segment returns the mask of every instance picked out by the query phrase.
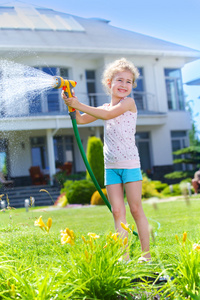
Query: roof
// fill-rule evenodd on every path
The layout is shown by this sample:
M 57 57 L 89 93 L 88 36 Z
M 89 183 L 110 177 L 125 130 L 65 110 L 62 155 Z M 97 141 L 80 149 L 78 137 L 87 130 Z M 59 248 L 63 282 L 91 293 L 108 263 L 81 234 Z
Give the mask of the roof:
M 5 51 L 29 49 L 36 51 L 46 52 L 85 53 L 114 54 L 146 55 L 171 56 L 181 56 L 193 60 L 200 57 L 200 51 L 176 44 L 148 36 L 135 32 L 115 27 L 109 24 L 108 20 L 91 18 L 93 19 L 84 18 L 60 12 L 55 11 L 51 9 L 30 5 L 22 2 L 10 2 L 0 7 L 0 51 Z
M 191 81 L 185 83 L 188 85 L 200 85 L 200 78 L 198 78 Z

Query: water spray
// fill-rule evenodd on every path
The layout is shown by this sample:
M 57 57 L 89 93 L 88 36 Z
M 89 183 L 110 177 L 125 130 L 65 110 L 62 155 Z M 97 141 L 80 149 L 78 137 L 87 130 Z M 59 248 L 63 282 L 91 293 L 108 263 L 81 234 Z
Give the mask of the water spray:
M 111 212 L 112 212 L 111 206 L 109 202 L 102 191 L 93 173 L 88 161 L 85 153 L 83 147 L 78 130 L 77 126 L 76 117 L 76 111 L 74 108 L 68 107 L 69 110 L 69 114 L 71 118 L 74 132 L 79 149 L 85 165 L 94 184 L 100 195 Z M 63 79 L 62 77 L 57 76 L 54 79 L 52 87 L 57 89 L 61 88 L 65 91 L 64 92 L 68 98 L 73 97 L 72 93 L 72 89 L 76 86 L 77 82 L 72 80 Z M 134 235 L 138 236 L 138 232 L 133 231 Z

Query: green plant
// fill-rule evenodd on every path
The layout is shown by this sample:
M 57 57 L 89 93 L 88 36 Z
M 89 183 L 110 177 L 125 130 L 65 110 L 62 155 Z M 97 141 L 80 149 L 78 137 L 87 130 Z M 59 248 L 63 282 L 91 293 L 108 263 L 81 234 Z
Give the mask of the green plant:
M 100 138 L 93 136 L 94 137 L 89 137 L 87 147 L 87 158 L 91 168 L 101 188 L 105 187 L 104 186 L 104 165 L 103 148 L 103 144 Z M 86 175 L 86 179 L 91 180 L 91 178 L 87 170 Z
M 177 288 L 174 291 L 174 297 L 180 297 L 180 299 L 200 299 L 200 247 L 199 242 L 195 243 L 187 239 L 187 233 L 184 231 L 182 240 L 179 240 L 178 235 L 176 235 L 176 239 L 178 244 L 175 255 L 176 259 L 171 260 L 171 265 L 168 270 L 171 276 L 173 276 L 173 285 Z M 192 296 L 190 297 L 187 296 Z
M 157 197 L 159 198 L 160 197 L 160 193 L 157 191 L 153 180 L 152 182 L 148 177 L 144 176 L 143 178 L 142 187 L 142 198 L 146 198 Z
M 171 173 L 166 174 L 164 178 L 171 179 L 183 178 L 182 179 L 189 177 L 193 178 L 194 173 L 198 166 L 199 166 L 200 156 L 200 145 L 196 146 L 192 146 L 180 149 L 172 153 L 180 158 L 174 159 L 173 163 L 176 164 L 181 164 L 183 163 L 187 165 L 193 165 L 193 170 L 179 171 L 175 171 Z
M 96 189 L 92 181 L 88 180 L 84 179 L 86 180 L 72 181 L 67 181 L 64 183 L 64 187 L 61 189 L 61 193 L 66 193 L 66 196 L 69 204 L 89 204 L 92 195 L 95 191 Z
M 65 171 L 61 171 L 57 173 L 54 176 L 55 179 L 61 187 L 63 187 L 65 182 L 70 180 L 80 180 L 85 178 L 86 174 L 86 172 L 82 172 L 74 174 L 67 175 Z
M 91 205 L 105 205 L 105 203 L 103 199 L 101 197 L 98 191 L 95 191 L 92 196 L 91 199 Z M 103 189 L 102 190 L 103 194 L 105 195 L 108 200 L 107 194 L 107 190 L 105 188 Z
M 64 184 L 64 181 L 65 183 L 68 177 L 66 174 L 66 172 L 62 171 L 58 172 L 54 175 L 54 177 L 55 179 L 62 188 Z
M 100 299 L 104 300 L 125 299 L 132 299 L 130 293 L 134 293 L 136 289 L 134 285 L 131 281 L 132 279 L 140 277 L 144 271 L 144 266 L 141 271 L 141 266 L 137 263 L 139 255 L 139 251 L 135 250 L 134 257 L 129 263 L 125 263 L 122 258 L 127 250 L 126 239 L 123 240 L 119 234 L 110 232 L 109 234 L 104 234 L 101 236 L 94 233 L 88 233 L 88 237 L 82 236 L 82 244 L 79 240 L 72 244 L 70 239 L 71 233 L 70 229 L 65 229 L 69 234 L 66 239 L 71 246 L 67 245 L 68 253 L 67 261 L 68 265 L 68 269 L 70 269 L 68 282 L 73 286 L 74 292 L 72 295 L 72 299 Z M 147 284 L 144 283 L 140 290 L 140 295 L 144 290 L 148 291 L 149 289 Z M 146 272 L 150 274 L 151 272 L 151 268 Z
M 165 188 L 169 185 L 167 183 L 163 183 L 160 181 L 152 181 L 152 183 L 153 183 L 155 188 L 159 193 L 163 191 L 161 190 L 165 190 L 163 189 Z
M 175 184 L 168 186 L 162 191 L 162 195 L 167 196 L 177 196 L 182 194 L 180 187 L 180 185 L 178 184 Z

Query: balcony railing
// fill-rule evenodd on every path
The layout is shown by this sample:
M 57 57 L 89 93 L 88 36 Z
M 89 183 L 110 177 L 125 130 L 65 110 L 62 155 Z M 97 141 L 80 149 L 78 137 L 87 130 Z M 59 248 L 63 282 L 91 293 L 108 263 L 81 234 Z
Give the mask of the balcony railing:
M 158 104 L 157 106 L 155 95 L 149 93 L 143 92 L 136 92 L 131 95 L 131 96 L 135 101 L 137 107 L 138 113 L 151 112 L 158 112 Z M 92 106 L 100 106 L 107 102 L 110 102 L 110 96 L 108 96 L 104 94 L 90 93 L 87 97 L 86 103 Z
M 9 117 L 35 116 L 48 115 L 59 115 L 66 114 L 67 109 L 63 101 L 60 96 L 60 93 L 56 92 L 53 92 L 46 95 L 41 95 L 31 100 L 24 98 L 22 100 L 23 105 L 19 105 L 19 109 L 6 110 L 7 107 L 3 105 L 0 105 L 0 116 L 4 118 Z M 155 95 L 149 93 L 141 92 L 136 92 L 131 96 L 134 98 L 137 108 L 139 114 L 144 114 L 152 112 L 159 113 L 158 108 L 157 102 L 155 96 Z M 77 93 L 77 97 L 82 103 L 96 107 L 110 102 L 110 96 L 103 93 L 92 93 L 88 94 L 84 93 Z

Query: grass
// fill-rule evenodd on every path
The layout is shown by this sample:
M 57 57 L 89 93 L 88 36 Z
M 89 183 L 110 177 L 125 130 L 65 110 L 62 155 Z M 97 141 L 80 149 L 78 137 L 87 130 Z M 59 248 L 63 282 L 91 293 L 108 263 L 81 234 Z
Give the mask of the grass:
M 102 251 L 110 231 L 114 232 L 114 224 L 112 215 L 106 206 L 87 207 L 56 210 L 51 210 L 47 208 L 35 207 L 26 212 L 24 208 L 0 212 L 0 299 L 22 299 L 26 300 L 65 299 L 134 299 L 126 295 L 127 291 L 136 293 L 137 287 L 132 287 L 127 281 L 138 272 L 148 272 L 145 267 L 138 269 L 138 264 L 135 264 L 140 254 L 140 246 L 134 235 L 132 239 L 132 255 L 133 263 L 127 266 L 123 263 L 118 265 L 118 260 L 122 253 L 118 244 L 114 243 L 110 249 Z M 177 297 L 174 287 L 168 286 L 168 293 L 174 292 L 172 299 L 183 299 L 178 296 L 185 294 L 190 295 L 191 299 L 196 299 L 198 289 L 195 285 L 199 278 L 198 263 L 200 256 L 196 257 L 196 252 L 191 252 L 192 243 L 200 243 L 200 224 L 199 220 L 200 198 L 192 196 L 189 204 L 182 199 L 171 202 L 160 202 L 156 206 L 144 202 L 143 206 L 147 217 L 152 228 L 151 251 L 154 263 L 149 269 L 156 268 L 171 275 L 176 269 L 176 274 L 180 275 L 177 280 Z M 77 241 L 75 247 L 68 244 L 61 245 L 60 231 L 67 227 L 74 231 Z M 34 226 L 34 221 L 41 216 L 45 224 L 50 216 L 53 221 L 49 234 Z M 190 258 L 196 273 L 193 287 L 187 292 L 187 278 L 191 278 L 189 268 L 186 263 Z M 88 232 L 94 232 L 102 237 L 101 241 L 94 241 L 90 243 L 84 244 L 81 238 L 82 234 L 87 238 Z M 192 241 L 187 250 L 176 242 L 175 235 L 177 234 L 181 242 L 183 232 L 187 232 L 188 240 Z M 144 295 L 147 291 L 152 292 L 152 287 L 148 289 L 144 283 L 139 292 Z M 127 222 L 133 225 L 133 221 L 127 206 Z M 184 262 L 178 270 L 178 259 Z M 103 280 L 102 274 L 106 274 L 107 280 Z M 185 287 L 178 289 L 179 283 Z M 89 298 L 84 298 L 86 294 Z M 143 293 L 144 287 L 146 291 Z

